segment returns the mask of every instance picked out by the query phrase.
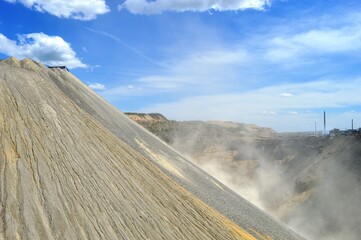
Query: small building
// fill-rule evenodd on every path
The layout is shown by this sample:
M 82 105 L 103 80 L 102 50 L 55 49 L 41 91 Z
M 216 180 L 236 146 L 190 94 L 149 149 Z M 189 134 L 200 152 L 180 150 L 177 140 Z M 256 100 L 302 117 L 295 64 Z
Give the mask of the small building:
M 333 138 L 337 136 L 340 136 L 341 135 L 341 131 L 339 129 L 335 128 L 336 129 L 330 130 L 329 134 L 331 138 Z
M 68 68 L 65 66 L 48 66 L 49 69 L 51 69 L 55 68 L 65 70 L 69 72 L 70 72 Z
M 334 128 L 336 129 L 331 130 L 329 133 L 330 138 L 333 138 L 339 136 L 357 136 L 361 135 L 361 128 L 357 129 L 351 129 L 341 130 Z

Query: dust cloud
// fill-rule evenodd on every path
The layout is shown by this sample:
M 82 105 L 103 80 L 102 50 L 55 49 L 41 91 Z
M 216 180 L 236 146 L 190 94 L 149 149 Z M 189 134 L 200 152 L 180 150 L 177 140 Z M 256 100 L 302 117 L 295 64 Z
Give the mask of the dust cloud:
M 185 137 L 184 133 L 176 134 L 172 142 L 172 146 L 188 156 L 196 164 L 240 195 L 271 215 L 275 217 L 308 239 L 321 240 L 333 240 L 340 239 L 353 240 L 360 239 L 361 233 L 361 188 L 360 179 L 361 167 L 359 149 L 361 139 L 349 139 L 339 141 L 320 138 L 272 139 L 252 140 L 246 139 L 234 141 L 225 135 L 218 135 L 216 140 L 211 138 L 203 131 L 194 131 Z
M 341 239 L 354 240 L 360 239 L 361 233 L 361 214 L 360 201 L 361 197 L 360 176 L 359 169 L 352 163 L 351 165 L 343 163 L 339 158 L 330 157 L 324 159 L 321 175 L 318 185 L 314 187 L 312 197 L 306 202 L 301 205 L 292 212 L 287 219 L 287 223 L 306 237 L 310 239 L 333 240 Z

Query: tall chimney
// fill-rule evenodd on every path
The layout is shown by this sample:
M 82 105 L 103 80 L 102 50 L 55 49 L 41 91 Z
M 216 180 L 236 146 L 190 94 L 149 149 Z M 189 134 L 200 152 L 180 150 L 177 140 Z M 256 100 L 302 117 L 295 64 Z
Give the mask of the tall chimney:
M 353 122 L 353 118 L 352 121 L 352 130 L 354 130 Z
M 324 110 L 324 135 L 326 135 L 326 113 Z

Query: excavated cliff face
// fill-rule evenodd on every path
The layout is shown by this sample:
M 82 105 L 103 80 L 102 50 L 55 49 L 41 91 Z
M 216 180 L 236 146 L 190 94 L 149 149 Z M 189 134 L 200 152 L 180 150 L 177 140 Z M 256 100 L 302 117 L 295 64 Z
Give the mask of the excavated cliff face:
M 303 239 L 252 205 L 219 182 L 192 164 L 157 138 L 132 121 L 92 91 L 69 72 L 59 69 L 49 69 L 29 59 L 19 61 L 13 57 L 0 63 L 0 239 L 264 239 L 268 238 L 281 239 Z
M 133 120 L 137 122 L 151 123 L 155 123 L 159 122 L 168 121 L 162 114 L 156 113 L 151 113 L 147 114 L 143 113 L 133 113 L 127 112 L 129 113 L 124 113 Z

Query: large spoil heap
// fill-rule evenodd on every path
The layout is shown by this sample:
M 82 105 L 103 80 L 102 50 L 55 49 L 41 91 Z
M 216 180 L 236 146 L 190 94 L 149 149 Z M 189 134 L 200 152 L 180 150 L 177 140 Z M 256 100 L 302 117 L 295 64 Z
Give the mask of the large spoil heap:
M 19 61 L 15 57 L 0 62 L 0 235 L 0 239 L 269 239 L 303 239 L 296 234 L 271 218 L 219 182 L 196 167 L 172 149 L 127 117 L 96 94 L 69 72 L 58 68 L 50 69 L 29 59 Z

